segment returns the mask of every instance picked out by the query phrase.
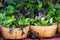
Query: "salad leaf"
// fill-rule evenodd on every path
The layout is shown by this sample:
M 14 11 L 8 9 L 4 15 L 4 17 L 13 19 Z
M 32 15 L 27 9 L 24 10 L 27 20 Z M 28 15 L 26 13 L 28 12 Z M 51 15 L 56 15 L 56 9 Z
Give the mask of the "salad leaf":
M 38 2 L 37 9 L 40 10 L 41 10 L 42 6 L 42 3 L 40 2 Z
M 45 19 L 41 18 L 40 24 L 43 26 L 47 24 L 48 24 L 48 20 L 43 20 Z
M 58 23 L 60 20 L 60 10 L 57 10 L 56 12 L 56 16 Z
M 14 13 L 15 9 L 14 7 L 9 5 L 7 8 L 7 12 L 12 15 Z
M 18 21 L 19 26 L 26 25 L 30 25 L 29 18 L 23 19 L 25 18 L 21 19 Z
M 10 16 L 12 17 L 7 17 L 7 18 L 4 23 L 5 26 L 7 27 L 11 27 L 10 26 L 12 23 L 13 22 L 17 19 L 14 18 L 14 16 Z M 6 26 L 6 25 L 7 25 L 7 26 Z
M 0 24 L 1 24 L 4 18 L 4 16 L 1 12 L 0 14 Z

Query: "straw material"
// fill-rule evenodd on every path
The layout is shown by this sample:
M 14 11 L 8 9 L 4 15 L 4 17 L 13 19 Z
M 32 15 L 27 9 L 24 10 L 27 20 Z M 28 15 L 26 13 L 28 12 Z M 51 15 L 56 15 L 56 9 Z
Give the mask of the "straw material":
M 19 39 L 26 38 L 29 30 L 29 27 L 25 27 L 23 30 L 24 34 L 22 36 L 22 30 L 19 30 L 19 28 L 14 28 L 13 33 L 11 35 L 9 32 L 9 28 L 2 27 L 2 33 L 4 38 L 9 39 Z

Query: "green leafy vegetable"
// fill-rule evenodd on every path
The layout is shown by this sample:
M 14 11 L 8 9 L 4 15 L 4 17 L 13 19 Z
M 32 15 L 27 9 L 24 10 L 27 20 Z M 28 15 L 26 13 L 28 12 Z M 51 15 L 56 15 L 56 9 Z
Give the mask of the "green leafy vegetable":
M 1 12 L 0 14 L 0 24 L 1 24 L 4 18 L 4 16 Z
M 30 25 L 29 18 L 25 18 L 27 19 L 20 19 L 18 22 L 19 26 L 24 25 Z
M 6 27 L 9 27 L 12 23 L 13 22 L 17 19 L 14 18 L 14 16 L 10 16 L 12 17 L 7 17 L 6 22 L 5 20 L 4 24 Z M 6 25 L 7 25 L 8 26 L 6 26 Z
M 15 8 L 14 7 L 9 5 L 7 8 L 7 12 L 10 14 L 13 14 L 15 10 Z

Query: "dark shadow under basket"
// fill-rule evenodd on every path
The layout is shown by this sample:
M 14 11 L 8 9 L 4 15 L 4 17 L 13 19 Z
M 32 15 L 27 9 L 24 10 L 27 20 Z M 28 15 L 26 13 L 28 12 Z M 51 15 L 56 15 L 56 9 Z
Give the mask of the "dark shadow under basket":
M 58 23 L 57 26 L 57 32 L 60 33 L 60 23 Z

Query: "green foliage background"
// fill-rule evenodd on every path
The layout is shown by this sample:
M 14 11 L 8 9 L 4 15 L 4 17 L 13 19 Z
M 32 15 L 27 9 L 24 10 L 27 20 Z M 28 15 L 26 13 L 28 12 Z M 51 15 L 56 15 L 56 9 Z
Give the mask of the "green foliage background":
M 0 14 L 0 24 L 4 26 L 9 27 L 15 25 L 15 27 L 20 27 L 22 25 L 30 25 L 41 26 L 50 25 L 54 25 L 58 22 L 60 22 L 60 1 L 58 0 L 3 0 L 5 1 L 1 0 L 0 1 L 0 11 L 1 9 Z

